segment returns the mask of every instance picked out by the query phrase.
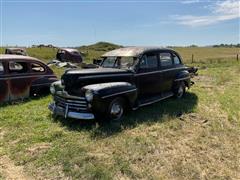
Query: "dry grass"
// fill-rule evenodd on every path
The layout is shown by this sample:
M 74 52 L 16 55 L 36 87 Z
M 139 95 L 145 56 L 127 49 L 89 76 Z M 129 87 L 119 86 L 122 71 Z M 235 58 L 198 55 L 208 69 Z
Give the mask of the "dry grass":
M 169 99 L 161 102 L 129 113 L 125 118 L 121 128 L 107 125 L 100 126 L 94 122 L 85 122 L 73 120 L 54 119 L 46 107 L 51 100 L 50 96 L 13 105 L 7 105 L 0 108 L 0 143 L 1 147 L 0 156 L 7 156 L 18 166 L 22 167 L 25 175 L 37 179 L 165 179 L 240 179 L 240 151 L 240 118 L 239 105 L 240 80 L 238 75 L 240 67 L 238 63 L 230 64 L 209 65 L 199 71 L 199 76 L 195 78 L 195 84 L 183 100 Z M 226 79 L 222 74 L 226 74 L 230 77 Z M 2 173 L 3 178 L 7 175 Z

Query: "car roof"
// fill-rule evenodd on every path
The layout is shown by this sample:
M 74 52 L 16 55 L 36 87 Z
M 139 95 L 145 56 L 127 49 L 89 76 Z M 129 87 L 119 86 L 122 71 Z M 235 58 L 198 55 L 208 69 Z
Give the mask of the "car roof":
M 5 49 L 12 50 L 26 50 L 26 48 L 7 48 Z
M 6 54 L 0 54 L 0 60 L 7 60 L 11 59 L 20 60 L 33 60 L 41 62 L 41 61 L 33 57 L 27 56 L 18 55 Z
M 68 48 L 62 48 L 59 50 L 64 50 L 70 52 L 80 52 L 76 49 Z
M 137 57 L 147 52 L 151 51 L 166 50 L 171 50 L 172 52 L 172 49 L 170 49 L 162 47 L 140 47 L 134 46 L 132 47 L 126 47 L 113 50 L 106 53 L 101 56 L 103 57 L 107 57 L 112 56 L 116 57 L 117 56 L 136 57 Z

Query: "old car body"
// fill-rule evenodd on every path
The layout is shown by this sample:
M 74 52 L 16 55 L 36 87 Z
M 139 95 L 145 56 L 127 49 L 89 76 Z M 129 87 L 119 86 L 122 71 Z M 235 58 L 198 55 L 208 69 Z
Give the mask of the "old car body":
M 27 56 L 27 53 L 25 48 L 6 48 L 5 50 L 5 54 L 7 54 L 20 55 Z
M 56 59 L 62 61 L 62 62 L 66 62 L 81 63 L 83 60 L 81 53 L 76 49 L 64 48 L 62 48 L 58 50 L 56 55 Z
M 49 109 L 55 114 L 67 117 L 79 119 L 91 119 L 104 116 L 114 121 L 120 120 L 126 109 L 131 109 L 135 110 L 139 107 L 153 103 L 172 96 L 176 96 L 177 98 L 181 98 L 185 92 L 186 87 L 191 88 L 189 87 L 193 84 L 190 79 L 196 72 L 196 68 L 190 68 L 184 65 L 180 56 L 178 53 L 170 49 L 145 47 L 128 47 L 126 48 L 122 48 L 108 52 L 102 56 L 103 60 L 100 68 L 95 69 L 75 70 L 66 71 L 61 81 L 52 84 L 51 88 L 51 92 L 54 98 L 54 102 L 49 105 Z
M 30 96 L 30 95 L 39 94 L 44 91 L 49 90 L 50 84 L 58 80 L 57 78 L 49 67 L 39 60 L 38 59 L 26 56 L 14 55 L 0 55 L 0 103 L 5 102 L 26 98 Z

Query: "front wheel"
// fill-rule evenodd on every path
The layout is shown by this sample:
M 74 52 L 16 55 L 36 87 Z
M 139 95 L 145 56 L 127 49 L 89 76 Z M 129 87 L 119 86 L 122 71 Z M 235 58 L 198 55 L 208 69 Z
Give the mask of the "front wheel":
M 110 121 L 114 123 L 114 122 L 118 123 L 121 122 L 122 116 L 123 118 L 124 110 L 124 105 L 125 107 L 124 99 L 119 97 L 114 99 L 110 102 L 110 104 L 109 105 L 107 114 L 109 119 L 110 119 Z
M 174 89 L 174 96 L 179 99 L 182 98 L 186 91 L 186 87 L 184 82 L 179 82 Z

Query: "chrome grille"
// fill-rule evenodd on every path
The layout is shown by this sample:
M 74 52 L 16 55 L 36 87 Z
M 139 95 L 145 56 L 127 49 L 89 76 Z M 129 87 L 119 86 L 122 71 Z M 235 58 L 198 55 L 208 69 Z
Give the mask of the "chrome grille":
M 86 111 L 87 109 L 87 102 L 85 98 L 83 97 L 78 97 L 77 99 L 69 98 L 64 98 L 60 96 L 55 95 L 54 100 L 57 106 L 59 106 L 65 109 L 66 108 L 68 108 L 68 110 L 79 111 Z

